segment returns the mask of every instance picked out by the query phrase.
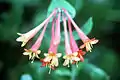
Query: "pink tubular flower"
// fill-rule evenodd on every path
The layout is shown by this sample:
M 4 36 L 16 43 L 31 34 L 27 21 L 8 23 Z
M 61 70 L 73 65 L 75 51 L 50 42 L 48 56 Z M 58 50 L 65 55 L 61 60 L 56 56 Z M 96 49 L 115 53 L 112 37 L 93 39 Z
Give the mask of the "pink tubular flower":
M 30 39 L 34 37 L 39 30 L 47 23 L 54 14 L 56 14 L 56 8 L 47 19 L 39 25 L 30 31 L 26 33 L 22 34 L 20 33 L 16 33 L 21 36 L 17 38 L 16 41 L 21 42 L 22 42 L 22 43 L 21 47 L 25 46 L 25 45 Z
M 29 55 L 29 59 L 33 60 L 31 61 L 33 62 L 35 57 L 38 58 L 39 58 L 38 53 L 39 55 L 41 51 L 39 50 L 38 50 L 40 46 L 45 32 L 48 22 L 47 22 L 44 27 L 43 30 L 38 38 L 35 43 L 29 50 L 25 49 L 25 53 L 24 51 L 23 55 Z
M 60 43 L 60 37 L 61 39 L 60 32 L 60 17 L 61 15 L 59 11 L 58 15 L 58 19 L 56 21 L 56 27 L 57 25 L 55 32 L 55 37 L 54 44 L 57 45 Z
M 69 19 L 68 20 L 68 24 L 70 37 L 70 44 L 72 51 L 73 55 L 74 53 L 78 55 L 76 56 L 80 58 L 80 62 L 81 60 L 83 63 L 84 60 L 83 55 L 86 53 L 84 52 L 78 48 L 78 47 L 75 40 L 74 39 L 73 35 L 72 34 L 71 23 Z
M 90 51 L 91 52 L 93 46 L 91 45 L 94 44 L 95 44 L 99 41 L 97 39 L 93 38 L 94 39 L 89 39 L 83 32 L 76 24 L 69 14 L 64 8 L 63 10 L 64 12 L 73 25 L 78 33 L 79 37 L 80 37 L 84 44 L 81 46 L 79 47 L 82 48 L 86 47 L 86 51 Z
M 62 57 L 65 59 L 65 60 L 63 64 L 63 66 L 68 66 L 69 68 L 69 63 L 71 63 L 72 64 L 75 60 L 76 62 L 81 60 L 79 59 L 81 58 L 77 57 L 78 53 L 74 52 L 76 53 L 72 53 L 72 52 L 69 42 L 67 29 L 66 20 L 64 16 L 63 18 L 63 22 L 64 28 L 65 42 L 65 49 L 66 55 Z
M 51 71 L 52 68 L 53 70 L 55 66 L 56 68 L 59 64 L 58 63 L 58 58 L 61 57 L 61 53 L 57 53 L 57 49 L 60 42 L 60 16 L 61 16 L 59 11 L 58 16 L 58 17 L 56 21 L 56 29 L 54 34 L 54 24 L 55 20 L 54 22 L 55 18 L 52 23 L 52 28 L 51 35 L 52 33 L 51 37 L 52 35 L 51 40 L 50 47 L 48 51 L 49 52 L 44 54 L 45 57 L 42 61 L 42 66 L 48 66 L 50 68 L 49 75 Z
M 31 39 L 42 29 L 42 31 L 38 38 L 32 46 L 32 47 L 28 49 L 23 49 L 26 51 L 22 54 L 24 55 L 28 55 L 30 60 L 33 62 L 35 58 L 39 58 L 42 63 L 42 67 L 46 67 L 45 66 L 50 68 L 49 73 L 49 75 L 52 69 L 54 70 L 57 66 L 58 68 L 59 62 L 58 58 L 59 58 L 63 55 L 60 53 L 58 53 L 58 47 L 60 43 L 61 36 L 60 29 L 60 21 L 62 18 L 64 30 L 65 52 L 66 53 L 63 57 L 64 61 L 63 66 L 68 66 L 68 67 L 72 64 L 76 64 L 80 61 L 83 62 L 84 60 L 83 55 L 84 57 L 85 52 L 81 50 L 82 49 L 85 47 L 86 47 L 86 51 L 90 51 L 90 53 L 93 47 L 92 44 L 96 44 L 98 41 L 97 39 L 93 38 L 94 39 L 89 39 L 83 32 L 76 24 L 68 12 L 68 11 L 63 8 L 57 8 L 53 10 L 53 11 L 47 19 L 46 19 L 39 25 L 35 28 L 24 34 L 19 33 L 17 34 L 21 36 L 17 38 L 16 41 L 21 42 L 23 42 L 22 43 L 21 47 L 25 46 L 26 43 Z M 46 29 L 48 24 L 51 18 L 52 18 L 52 22 L 51 37 L 50 46 L 47 53 L 44 53 L 45 58 L 42 59 L 38 57 L 41 52 L 42 51 L 38 49 L 40 48 Z M 72 33 L 72 27 L 73 25 L 78 34 L 84 44 L 81 46 L 80 47 L 81 49 L 80 50 L 76 42 Z M 69 29 L 69 37 L 68 35 L 68 31 Z M 67 31 L 67 27 L 68 25 L 68 30 Z M 68 19 L 68 24 L 67 22 Z

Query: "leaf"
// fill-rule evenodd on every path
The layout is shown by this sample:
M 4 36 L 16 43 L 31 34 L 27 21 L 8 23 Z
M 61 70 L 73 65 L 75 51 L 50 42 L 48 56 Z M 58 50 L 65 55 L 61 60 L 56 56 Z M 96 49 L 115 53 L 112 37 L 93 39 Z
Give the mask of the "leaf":
M 89 63 L 85 63 L 84 62 L 83 67 L 81 70 L 77 70 L 77 76 L 76 74 L 77 77 L 76 78 L 79 78 L 80 76 L 81 80 L 109 80 L 109 76 L 107 75 L 105 71 L 104 71 L 98 67 L 97 67 L 94 65 Z M 88 78 L 85 77 L 86 75 L 87 77 Z M 77 80 L 79 79 L 75 79 Z M 78 75 L 78 73 L 79 73 L 79 74 Z
M 100 47 L 94 47 L 94 51 L 93 49 L 92 54 L 89 54 L 87 57 L 92 63 L 100 67 L 106 71 L 109 75 L 110 75 L 117 73 L 112 71 L 116 70 L 112 67 L 118 66 L 118 60 L 117 62 L 118 58 L 117 55 L 115 54 L 117 54 L 114 50 L 107 48 L 109 47 L 102 46 L 98 46 Z M 111 64 L 108 64 L 109 63 Z
M 52 0 L 52 1 L 49 7 L 48 6 L 47 18 L 55 8 L 64 8 L 68 11 L 72 18 L 74 18 L 76 14 L 76 12 L 74 8 L 74 6 L 73 8 L 71 4 L 70 4 L 65 0 Z
M 108 80 L 108 75 L 105 73 L 107 72 L 105 72 L 101 69 L 91 64 L 87 64 L 88 67 L 89 65 L 90 73 L 89 73 L 91 77 L 91 80 Z
M 53 78 L 52 80 L 70 80 L 71 76 L 72 75 L 70 70 L 67 68 L 58 68 L 58 69 L 54 71 Z
M 84 27 L 81 27 L 82 31 L 87 35 L 91 32 L 93 25 L 92 17 L 90 17 L 87 22 L 82 26 Z
M 71 76 L 71 73 L 69 69 L 63 68 L 58 68 L 57 71 L 56 69 L 54 73 L 57 75 L 62 76 Z M 64 74 L 63 72 L 64 70 Z

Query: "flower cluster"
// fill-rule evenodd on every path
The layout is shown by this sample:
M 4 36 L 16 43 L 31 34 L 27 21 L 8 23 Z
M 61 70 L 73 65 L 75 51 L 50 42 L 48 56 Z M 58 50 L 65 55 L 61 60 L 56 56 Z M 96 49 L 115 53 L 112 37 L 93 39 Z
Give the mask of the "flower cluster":
M 17 34 L 21 36 L 17 38 L 16 41 L 21 42 L 23 42 L 22 43 L 21 47 L 25 46 L 27 42 L 31 39 L 42 29 L 43 29 L 37 40 L 35 42 L 30 49 L 23 49 L 26 51 L 22 54 L 24 55 L 28 55 L 30 60 L 34 61 L 35 58 L 39 58 L 42 63 L 42 66 L 46 66 L 50 68 L 50 70 L 53 69 L 59 65 L 58 57 L 59 59 L 62 55 L 62 54 L 57 52 L 58 47 L 60 43 L 60 37 L 61 39 L 60 30 L 60 20 L 64 21 L 63 22 L 64 29 L 64 33 L 65 39 L 64 37 L 65 45 L 65 53 L 66 53 L 63 57 L 65 60 L 63 64 L 63 66 L 70 66 L 70 64 L 76 64 L 81 61 L 81 62 L 84 61 L 83 55 L 85 55 L 85 53 L 89 51 L 91 52 L 92 48 L 93 48 L 92 44 L 96 44 L 98 41 L 97 39 L 93 38 L 94 39 L 89 39 L 84 33 L 77 25 L 71 17 L 69 13 L 66 9 L 62 8 L 63 9 L 57 8 L 53 10 L 53 11 L 46 20 L 44 20 L 41 24 L 34 28 L 30 31 L 28 32 L 23 34 L 19 33 Z M 52 18 L 52 24 L 51 33 L 51 37 L 50 46 L 48 50 L 48 53 L 44 53 L 45 58 L 41 59 L 39 56 L 39 55 L 41 52 L 41 50 L 39 50 L 42 41 L 48 24 L 49 23 L 51 18 Z M 75 29 L 83 43 L 84 44 L 80 46 L 80 49 L 78 46 L 76 42 L 72 33 L 72 27 L 75 28 Z M 86 52 L 82 51 L 83 48 L 86 48 Z M 68 33 L 69 30 L 69 35 Z

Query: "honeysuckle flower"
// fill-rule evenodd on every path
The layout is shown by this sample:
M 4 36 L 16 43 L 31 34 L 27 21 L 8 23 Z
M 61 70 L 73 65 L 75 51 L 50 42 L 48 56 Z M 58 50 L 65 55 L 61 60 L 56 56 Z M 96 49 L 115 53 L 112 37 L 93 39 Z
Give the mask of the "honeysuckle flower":
M 42 67 L 44 67 L 45 66 L 50 68 L 49 73 L 50 74 L 51 73 L 51 69 L 55 70 L 55 66 L 56 68 L 59 64 L 58 63 L 58 58 L 61 57 L 61 53 L 56 53 L 58 54 L 54 53 L 46 53 L 44 54 L 46 58 L 40 60 L 42 63 Z
M 70 67 L 69 63 L 70 64 L 73 64 L 75 61 L 75 63 L 81 60 L 79 59 L 81 58 L 77 57 L 78 53 L 76 52 L 77 53 L 68 54 L 62 57 L 65 59 L 65 60 L 63 64 L 63 66 L 67 66 Z
M 22 54 L 24 55 L 28 55 L 29 56 L 29 60 L 33 60 L 30 62 L 33 63 L 33 62 L 35 58 L 35 57 L 39 59 L 39 56 L 38 55 L 42 52 L 39 50 L 35 50 L 35 51 L 31 49 L 27 50 L 28 49 L 23 49 L 26 51 Z
M 58 18 L 53 20 L 52 25 L 51 38 L 50 48 L 48 49 L 48 53 L 45 53 L 44 55 L 45 57 L 42 61 L 43 65 L 42 63 L 42 66 L 48 66 L 50 69 L 49 73 L 50 75 L 51 69 L 53 69 L 59 65 L 58 60 L 59 57 L 61 57 L 61 53 L 57 53 L 57 49 L 59 44 L 60 44 L 60 17 L 61 15 L 59 11 L 58 13 Z M 55 27 L 54 22 L 56 22 L 56 26 L 55 33 L 54 32 L 54 25 Z
M 30 39 L 34 37 L 39 30 L 47 23 L 54 14 L 56 14 L 56 8 L 46 20 L 45 20 L 39 25 L 28 32 L 23 34 L 19 33 L 16 33 L 21 36 L 17 38 L 16 41 L 21 42 L 22 42 L 22 43 L 21 47 L 25 46 L 25 45 Z
M 90 51 L 90 53 L 93 47 L 92 44 L 94 44 L 98 43 L 98 40 L 94 38 L 93 39 L 89 39 L 84 33 L 77 25 L 71 17 L 69 13 L 64 9 L 63 10 L 64 12 L 73 25 L 77 32 L 79 36 L 83 42 L 84 44 L 81 46 L 79 47 L 82 48 L 86 47 L 86 51 Z
M 86 51 L 90 51 L 90 53 L 93 47 L 92 43 L 93 44 L 99 43 L 97 42 L 99 41 L 94 38 L 91 39 L 88 39 L 84 40 L 84 44 L 80 46 L 81 49 L 85 47 L 86 47 Z
M 62 54 L 60 53 L 56 53 L 50 52 L 52 53 L 48 52 L 50 53 L 45 53 L 44 56 L 45 56 L 44 61 L 45 64 L 46 62 L 46 66 L 47 66 L 51 69 L 49 70 L 53 69 L 59 65 L 58 58 L 61 57 Z M 49 73 L 51 72 L 50 70 Z
M 38 58 L 39 58 L 38 53 L 39 55 L 41 51 L 39 50 L 38 50 L 41 44 L 45 31 L 48 23 L 46 23 L 43 29 L 43 30 L 38 38 L 34 44 L 29 50 L 25 49 L 25 53 L 24 51 L 23 55 L 29 55 L 29 59 L 33 60 L 31 61 L 33 62 L 35 57 Z
M 62 57 L 65 59 L 65 60 L 63 64 L 63 66 L 68 66 L 69 67 L 70 62 L 72 64 L 75 60 L 76 62 L 81 60 L 79 59 L 81 58 L 77 57 L 78 53 L 76 52 L 72 53 L 72 52 L 69 42 L 67 29 L 66 20 L 64 16 L 63 19 L 63 24 L 64 28 L 65 42 L 65 49 L 66 55 Z
M 41 67 L 44 67 L 47 66 L 45 67 L 49 66 L 50 62 L 45 62 L 44 59 L 40 59 L 40 63 L 41 61 L 42 63 Z M 51 71 L 52 70 L 50 69 L 55 70 L 55 67 L 51 66 L 50 68 L 49 75 Z
M 28 55 L 30 60 L 34 61 L 35 58 L 39 58 L 42 63 L 42 67 L 48 67 L 50 68 L 49 73 L 50 74 L 52 68 L 53 70 L 60 65 L 59 64 L 58 57 L 59 59 L 62 55 L 60 52 L 59 54 L 57 50 L 60 43 L 60 37 L 61 39 L 60 32 L 60 20 L 62 20 L 63 21 L 65 41 L 65 53 L 66 53 L 63 57 L 64 61 L 63 66 L 70 66 L 70 64 L 76 64 L 80 61 L 84 61 L 83 55 L 84 57 L 85 53 L 85 52 L 81 50 L 85 47 L 86 47 L 86 51 L 90 51 L 90 53 L 93 47 L 92 44 L 96 44 L 98 41 L 97 39 L 93 38 L 94 39 L 89 39 L 76 24 L 72 18 L 71 17 L 69 13 L 63 8 L 57 8 L 53 10 L 53 11 L 47 19 L 45 20 L 39 25 L 35 28 L 28 32 L 23 34 L 19 33 L 17 34 L 21 36 L 17 38 L 16 41 L 21 42 L 22 42 L 22 47 L 32 38 L 43 28 L 42 32 L 41 33 L 38 38 L 32 46 L 32 47 L 28 49 L 23 49 L 26 51 L 22 54 L 24 55 Z M 51 37 L 50 46 L 47 53 L 44 53 L 45 58 L 41 59 L 39 56 L 39 55 L 41 52 L 41 50 L 39 50 L 42 41 L 48 24 L 51 18 L 52 18 L 52 22 Z M 74 26 L 74 27 L 84 44 L 81 46 L 79 47 L 81 48 L 80 50 L 76 42 L 72 33 L 72 26 Z M 67 25 L 66 20 L 68 20 L 69 38 L 68 36 Z
M 79 49 L 77 45 L 76 41 L 75 41 L 73 36 L 72 33 L 71 23 L 69 19 L 68 20 L 68 25 L 70 37 L 70 46 L 72 50 L 73 54 L 76 53 L 77 53 L 77 57 L 81 58 L 80 59 L 80 61 L 84 61 L 83 54 L 85 54 L 85 52 Z

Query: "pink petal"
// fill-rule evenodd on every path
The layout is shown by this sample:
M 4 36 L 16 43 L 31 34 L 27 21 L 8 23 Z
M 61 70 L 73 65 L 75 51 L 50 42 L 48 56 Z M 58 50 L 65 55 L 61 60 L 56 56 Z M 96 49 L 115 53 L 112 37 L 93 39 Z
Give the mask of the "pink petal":
M 32 47 L 31 49 L 33 50 L 37 50 L 40 46 L 45 32 L 48 24 L 48 22 L 47 22 L 44 27 L 43 30 L 35 43 Z
M 60 19 L 61 13 L 59 11 L 58 16 L 58 17 L 56 21 L 56 26 L 55 35 L 55 39 L 54 44 L 57 45 L 60 43 Z
M 71 17 L 69 13 L 64 9 L 63 8 L 64 12 L 73 25 L 78 33 L 78 34 L 82 41 L 86 41 L 84 40 L 89 39 L 84 33 L 77 25 Z
M 68 20 L 69 31 L 70 37 L 70 42 L 71 48 L 73 52 L 77 52 L 79 49 L 77 45 L 75 40 L 74 39 L 73 35 L 72 34 L 71 23 L 69 19 Z

